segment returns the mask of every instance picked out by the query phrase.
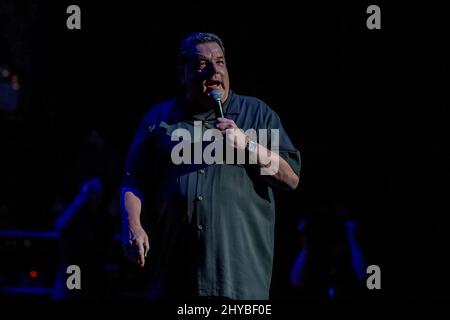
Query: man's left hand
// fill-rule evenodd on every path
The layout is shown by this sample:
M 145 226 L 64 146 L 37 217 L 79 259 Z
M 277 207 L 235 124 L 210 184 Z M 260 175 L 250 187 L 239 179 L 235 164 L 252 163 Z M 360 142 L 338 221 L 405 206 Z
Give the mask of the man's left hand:
M 220 130 L 224 136 L 225 134 L 227 143 L 228 144 L 236 148 L 241 150 L 245 149 L 247 142 L 248 138 L 243 131 L 243 130 L 239 128 L 233 120 L 225 118 L 218 118 L 216 122 L 216 128 Z

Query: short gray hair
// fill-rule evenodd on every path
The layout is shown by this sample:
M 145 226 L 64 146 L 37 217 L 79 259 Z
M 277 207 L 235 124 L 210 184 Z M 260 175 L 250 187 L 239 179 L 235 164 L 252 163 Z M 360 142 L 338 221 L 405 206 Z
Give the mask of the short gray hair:
M 198 32 L 190 35 L 184 38 L 181 42 L 178 55 L 179 59 L 179 63 L 182 65 L 186 63 L 192 50 L 197 44 L 211 42 L 215 42 L 219 45 L 225 55 L 225 49 L 222 40 L 216 35 L 212 33 L 204 33 Z

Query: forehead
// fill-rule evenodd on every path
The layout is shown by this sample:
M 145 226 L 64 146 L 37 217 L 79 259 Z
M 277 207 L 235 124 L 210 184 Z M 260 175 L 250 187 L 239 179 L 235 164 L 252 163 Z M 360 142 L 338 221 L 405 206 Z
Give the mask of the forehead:
M 215 42 L 208 42 L 206 43 L 201 43 L 196 45 L 193 51 L 194 56 L 200 56 L 208 58 L 212 58 L 222 56 L 224 55 L 222 50 L 220 46 Z

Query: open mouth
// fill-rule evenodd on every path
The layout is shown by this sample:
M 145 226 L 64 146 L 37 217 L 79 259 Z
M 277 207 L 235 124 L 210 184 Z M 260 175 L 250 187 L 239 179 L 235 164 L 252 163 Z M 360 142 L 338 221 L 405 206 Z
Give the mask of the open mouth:
M 205 85 L 208 89 L 209 90 L 213 90 L 220 89 L 222 85 L 223 84 L 219 81 L 215 80 L 207 80 L 205 84 Z

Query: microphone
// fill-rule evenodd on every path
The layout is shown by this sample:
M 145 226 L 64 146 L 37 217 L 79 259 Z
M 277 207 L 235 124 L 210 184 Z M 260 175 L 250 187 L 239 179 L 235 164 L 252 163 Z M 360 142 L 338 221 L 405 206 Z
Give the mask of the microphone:
M 221 117 L 224 118 L 223 110 L 222 105 L 221 99 L 222 93 L 221 91 L 216 89 L 217 90 L 214 90 L 210 91 L 208 95 L 215 100 L 219 110 L 220 114 Z

